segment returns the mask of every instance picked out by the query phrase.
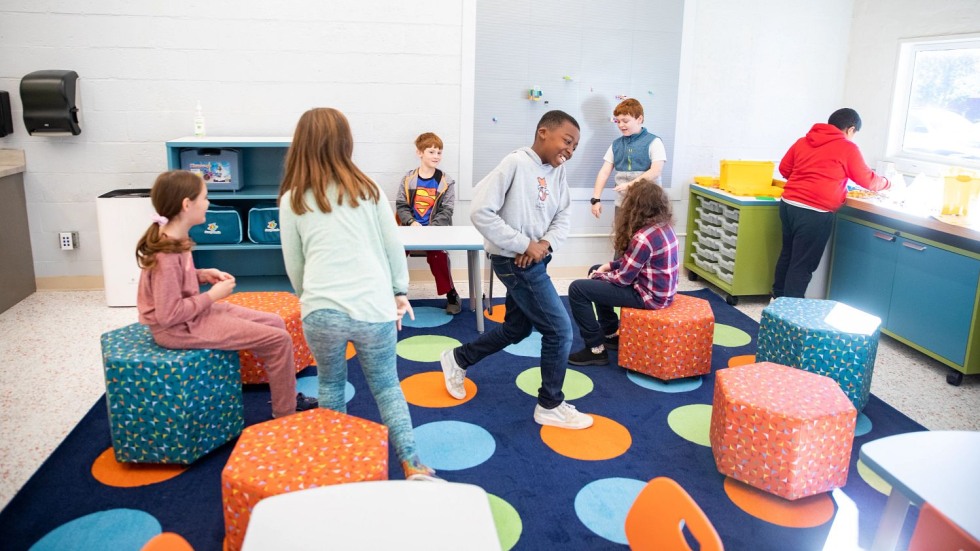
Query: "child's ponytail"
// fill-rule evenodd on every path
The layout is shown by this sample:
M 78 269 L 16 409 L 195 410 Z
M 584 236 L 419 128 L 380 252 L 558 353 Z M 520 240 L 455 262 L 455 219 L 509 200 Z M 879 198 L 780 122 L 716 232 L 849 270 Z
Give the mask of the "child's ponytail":
M 194 243 L 188 239 L 176 240 L 163 233 L 162 228 L 173 218 L 181 214 L 184 199 L 196 200 L 202 189 L 202 180 L 199 175 L 188 171 L 176 170 L 159 174 L 151 191 L 151 201 L 155 210 L 153 221 L 138 241 L 135 254 L 138 265 L 144 269 L 152 269 L 156 264 L 156 252 L 172 253 L 180 253 L 191 249 Z

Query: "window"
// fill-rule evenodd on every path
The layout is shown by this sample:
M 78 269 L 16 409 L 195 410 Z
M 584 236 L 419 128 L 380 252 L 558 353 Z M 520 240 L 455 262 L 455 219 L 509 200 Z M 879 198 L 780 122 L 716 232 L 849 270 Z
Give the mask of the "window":
M 888 150 L 890 156 L 911 161 L 920 161 L 949 166 L 980 168 L 980 35 L 907 40 L 901 44 L 895 101 L 892 113 Z

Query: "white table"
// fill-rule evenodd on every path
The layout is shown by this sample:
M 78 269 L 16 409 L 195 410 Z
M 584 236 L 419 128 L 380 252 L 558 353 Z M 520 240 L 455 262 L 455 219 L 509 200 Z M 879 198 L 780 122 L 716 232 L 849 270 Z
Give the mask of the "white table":
M 859 455 L 861 461 L 893 487 L 885 507 L 872 547 L 872 551 L 893 550 L 903 526 L 909 505 L 919 506 L 926 501 L 973 537 L 980 539 L 980 446 L 980 432 L 966 431 L 925 431 L 894 435 L 866 443 L 861 447 Z
M 327 486 L 277 495 L 261 500 L 252 510 L 243 545 L 243 551 L 276 551 L 296 549 L 400 549 L 500 551 L 500 544 L 486 492 L 478 486 L 467 484 L 399 480 L 360 482 Z
M 476 314 L 476 328 L 481 334 L 484 330 L 483 301 L 483 290 L 482 283 L 484 240 L 482 235 L 472 226 L 401 226 L 397 228 L 399 237 L 407 251 L 432 250 L 467 250 L 470 307 Z

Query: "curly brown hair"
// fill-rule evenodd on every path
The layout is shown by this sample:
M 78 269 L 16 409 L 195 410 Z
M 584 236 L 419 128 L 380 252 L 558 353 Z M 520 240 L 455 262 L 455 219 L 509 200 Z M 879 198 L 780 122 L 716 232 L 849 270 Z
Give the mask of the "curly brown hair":
M 624 254 L 634 234 L 641 229 L 650 225 L 673 225 L 673 215 L 671 203 L 663 188 L 650 180 L 642 179 L 632 184 L 628 189 L 626 193 L 616 219 L 613 236 L 614 250 L 619 254 Z
M 159 174 L 151 190 L 151 202 L 157 214 L 172 220 L 183 211 L 183 199 L 195 200 L 203 190 L 203 180 L 198 174 L 182 170 L 174 170 Z M 156 264 L 156 252 L 177 253 L 190 250 L 195 243 L 189 239 L 176 240 L 162 233 L 162 226 L 153 221 L 137 243 L 136 258 L 138 265 L 145 269 L 152 269 Z

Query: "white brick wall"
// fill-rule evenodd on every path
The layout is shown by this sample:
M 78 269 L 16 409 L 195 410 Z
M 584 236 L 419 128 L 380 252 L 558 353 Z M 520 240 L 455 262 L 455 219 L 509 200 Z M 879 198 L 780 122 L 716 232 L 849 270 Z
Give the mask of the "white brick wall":
M 391 191 L 398 174 L 417 162 L 411 142 L 421 131 L 434 130 L 446 140 L 446 170 L 458 172 L 463 4 L 456 0 L 437 0 L 423 5 L 394 1 L 300 1 L 269 3 L 229 1 L 191 2 L 54 1 L 10 0 L 0 5 L 0 89 L 10 91 L 15 133 L 0 140 L 0 148 L 25 149 L 28 167 L 25 177 L 36 275 L 40 277 L 101 274 L 94 198 L 116 188 L 150 187 L 156 174 L 166 169 L 164 141 L 191 134 L 195 103 L 202 101 L 209 136 L 289 136 L 300 114 L 312 106 L 336 106 L 348 115 L 356 138 L 355 159 L 369 175 Z M 71 69 L 80 75 L 82 134 L 76 137 L 30 137 L 24 130 L 18 85 L 24 74 L 43 69 Z M 81 249 L 67 252 L 57 248 L 57 231 L 79 230 Z
M 166 168 L 163 141 L 191 134 L 195 102 L 202 101 L 209 135 L 289 136 L 300 113 L 311 106 L 334 105 L 349 115 L 356 137 L 355 160 L 391 194 L 399 175 L 417 162 L 410 143 L 419 132 L 433 130 L 446 140 L 445 169 L 465 184 L 471 175 L 460 175 L 463 116 L 465 12 L 474 0 L 437 0 L 423 4 L 393 0 L 260 2 L 240 1 L 5 0 L 0 6 L 0 89 L 11 93 L 15 133 L 0 139 L 0 148 L 25 149 L 28 167 L 25 179 L 37 277 L 101 274 L 93 198 L 115 188 L 150 186 L 155 175 Z M 914 29 L 922 13 L 904 0 L 893 11 L 889 0 L 831 0 L 827 2 L 690 0 L 685 4 L 685 25 L 673 166 L 674 185 L 686 185 L 694 175 L 717 173 L 721 158 L 778 159 L 793 140 L 843 102 L 846 76 L 847 101 L 859 108 L 863 101 L 882 105 L 891 84 L 866 75 L 895 50 L 863 33 L 886 12 Z M 80 74 L 84 132 L 78 137 L 29 137 L 24 130 L 18 90 L 21 76 L 42 69 L 73 69 Z M 606 238 L 573 238 L 556 259 L 556 265 L 584 265 L 605 257 L 609 244 Z M 586 214 L 574 218 L 573 234 L 608 234 L 611 212 L 598 222 Z M 520 46 L 544 62 L 561 64 L 561 44 L 544 43 Z M 56 232 L 78 229 L 83 248 L 69 252 L 58 251 Z M 964 28 L 961 22 L 929 21 L 930 34 Z M 457 223 L 467 223 L 468 204 L 462 200 L 457 208 Z M 687 201 L 675 205 L 682 233 Z M 967 12 L 974 0 L 954 0 L 958 10 Z M 870 125 L 863 133 L 881 149 Z M 868 114 L 881 118 L 880 108 L 868 104 Z M 601 37 L 603 18 L 598 16 L 596 34 Z

